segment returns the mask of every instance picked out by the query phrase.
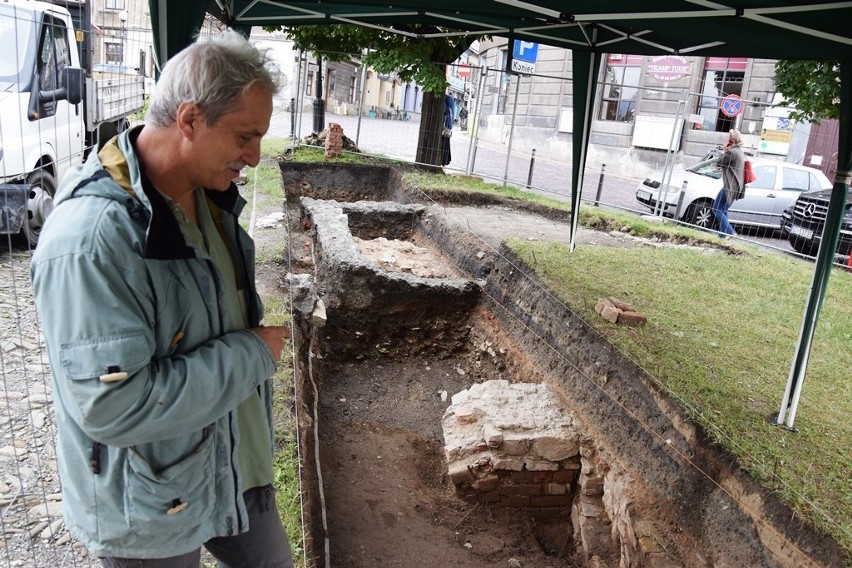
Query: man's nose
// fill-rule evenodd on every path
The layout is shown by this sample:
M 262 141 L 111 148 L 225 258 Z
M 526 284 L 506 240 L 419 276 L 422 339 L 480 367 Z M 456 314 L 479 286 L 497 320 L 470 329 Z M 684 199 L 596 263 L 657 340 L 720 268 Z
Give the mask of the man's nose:
M 245 163 L 251 167 L 256 167 L 260 161 L 261 139 L 257 137 L 256 141 L 251 142 L 246 148 L 241 158 Z

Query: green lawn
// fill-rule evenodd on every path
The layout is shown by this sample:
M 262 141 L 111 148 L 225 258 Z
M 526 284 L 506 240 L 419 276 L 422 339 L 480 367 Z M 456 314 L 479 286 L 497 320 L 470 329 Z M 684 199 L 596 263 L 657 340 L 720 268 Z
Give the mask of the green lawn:
M 573 255 L 563 245 L 513 240 L 508 244 L 533 268 L 545 285 L 573 311 L 593 325 L 658 380 L 722 446 L 738 457 L 743 466 L 762 482 L 780 493 L 793 507 L 852 551 L 849 522 L 852 517 L 852 425 L 852 386 L 849 381 L 852 362 L 852 274 L 838 269 L 832 275 L 816 332 L 796 421 L 799 434 L 771 425 L 770 417 L 778 412 L 800 328 L 814 265 L 784 256 L 752 250 L 746 254 L 704 253 L 690 249 L 578 247 Z M 593 312 L 597 298 L 616 295 L 648 316 L 648 324 L 641 328 L 616 326 L 602 320 Z

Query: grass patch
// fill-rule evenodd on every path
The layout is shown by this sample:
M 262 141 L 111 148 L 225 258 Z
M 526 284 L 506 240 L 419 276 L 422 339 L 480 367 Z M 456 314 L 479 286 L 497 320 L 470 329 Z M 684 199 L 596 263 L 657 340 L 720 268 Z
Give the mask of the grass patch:
M 852 361 L 852 303 L 852 275 L 838 270 L 832 276 L 815 337 L 797 418 L 798 435 L 770 424 L 770 416 L 778 412 L 800 326 L 814 266 L 785 256 L 756 252 L 747 255 L 711 254 L 685 249 L 580 247 L 571 255 L 564 245 L 513 240 L 508 244 L 539 274 L 546 286 L 576 313 L 600 331 L 649 372 L 677 398 L 722 447 L 731 452 L 754 477 L 776 491 L 801 514 L 851 552 L 850 521 L 852 517 L 852 478 L 850 474 L 852 392 L 848 379 Z M 597 298 L 612 295 L 624 299 L 650 318 L 644 329 L 610 325 L 593 313 Z
M 293 409 L 293 376 L 292 351 L 286 348 L 273 378 L 273 396 L 275 451 L 273 465 L 276 494 L 276 502 L 292 549 L 295 565 L 302 565 L 305 553 L 301 523 L 301 508 L 299 468 L 296 434 L 297 426 Z M 263 324 L 268 325 L 289 325 L 291 321 L 289 305 L 285 297 L 281 295 L 269 295 L 262 298 L 265 310 Z
M 411 167 L 409 163 L 353 152 L 343 152 L 340 158 L 325 158 L 325 150 L 321 147 L 301 145 L 294 147 L 290 138 L 263 139 L 261 146 L 261 151 L 263 155 L 295 162 L 306 163 L 345 164 L 370 164 L 375 165 L 379 163 L 394 167 Z
M 297 426 L 294 412 L 292 351 L 286 347 L 276 373 L 272 378 L 273 385 L 274 437 L 276 450 L 273 459 L 274 479 L 277 506 L 291 546 L 295 566 L 303 565 L 305 553 L 301 522 L 301 505 L 298 451 L 296 436 Z M 250 171 L 246 187 L 251 191 L 242 191 L 243 195 L 249 203 L 245 210 L 250 212 L 252 205 L 260 211 L 281 210 L 285 199 L 274 147 L 262 147 L 262 158 L 260 164 Z M 291 315 L 288 300 L 283 294 L 263 294 L 264 315 L 263 324 L 268 325 L 291 325 Z M 256 265 L 279 264 L 284 257 L 287 245 L 286 240 L 267 242 L 256 251 Z M 253 203 L 255 173 L 257 186 L 257 203 Z M 243 222 L 247 222 L 248 215 L 243 215 Z

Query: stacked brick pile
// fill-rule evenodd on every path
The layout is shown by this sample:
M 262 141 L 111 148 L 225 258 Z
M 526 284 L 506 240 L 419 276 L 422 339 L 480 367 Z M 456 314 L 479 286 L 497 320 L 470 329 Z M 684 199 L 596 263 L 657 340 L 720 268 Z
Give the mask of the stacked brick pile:
M 624 301 L 614 297 L 599 298 L 596 304 L 595 309 L 598 314 L 606 320 L 612 323 L 635 326 L 644 326 L 647 321 L 647 317 L 643 314 L 635 310 L 631 305 Z
M 475 385 L 453 396 L 451 405 L 443 416 L 443 429 L 449 474 L 459 496 L 470 503 L 489 503 L 531 510 L 539 518 L 568 520 L 575 484 L 580 469 L 579 434 L 574 428 L 572 418 L 563 413 L 559 401 L 547 385 L 533 384 L 510 384 L 504 380 L 495 380 Z
M 325 141 L 325 159 L 341 157 L 344 139 L 343 130 L 339 124 L 335 123 L 330 123 L 327 129 L 328 132 Z

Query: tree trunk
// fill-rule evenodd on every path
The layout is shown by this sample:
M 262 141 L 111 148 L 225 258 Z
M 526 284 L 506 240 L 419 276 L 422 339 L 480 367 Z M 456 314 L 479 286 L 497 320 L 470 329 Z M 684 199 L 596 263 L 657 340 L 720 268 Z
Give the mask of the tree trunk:
M 416 163 L 423 165 L 441 167 L 441 136 L 443 125 L 444 95 L 424 92 L 418 140 L 416 152 Z

